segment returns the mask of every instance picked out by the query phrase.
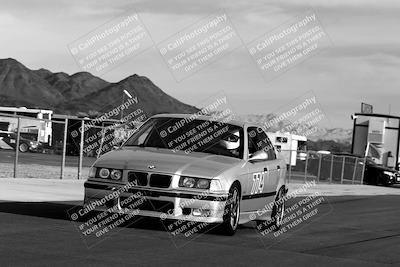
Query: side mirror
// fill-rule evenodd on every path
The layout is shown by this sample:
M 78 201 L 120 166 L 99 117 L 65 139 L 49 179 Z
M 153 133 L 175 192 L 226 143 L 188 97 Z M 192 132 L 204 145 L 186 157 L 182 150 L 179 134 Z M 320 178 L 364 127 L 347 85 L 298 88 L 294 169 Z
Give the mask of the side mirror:
M 259 151 L 258 151 L 253 154 L 249 157 L 249 162 L 254 163 L 260 161 L 264 161 L 268 159 L 268 154 L 263 150 Z

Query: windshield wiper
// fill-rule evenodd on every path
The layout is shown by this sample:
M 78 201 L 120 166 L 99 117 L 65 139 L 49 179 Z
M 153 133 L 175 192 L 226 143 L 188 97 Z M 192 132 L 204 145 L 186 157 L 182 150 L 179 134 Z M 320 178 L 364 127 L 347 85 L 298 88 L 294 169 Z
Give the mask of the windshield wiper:
M 125 145 L 122 147 L 133 147 L 131 146 L 138 147 L 145 147 L 144 144 L 142 144 L 136 145 L 133 144 L 129 145 Z

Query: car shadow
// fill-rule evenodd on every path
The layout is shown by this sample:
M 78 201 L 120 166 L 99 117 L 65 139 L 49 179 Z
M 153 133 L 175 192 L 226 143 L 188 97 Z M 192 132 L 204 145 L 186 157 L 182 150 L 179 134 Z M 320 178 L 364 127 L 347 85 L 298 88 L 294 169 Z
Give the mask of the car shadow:
M 76 210 L 81 208 L 80 201 L 73 201 L 69 202 L 65 201 L 59 202 L 14 202 L 2 201 L 0 204 L 0 213 L 6 213 L 52 219 L 69 221 L 73 222 L 70 216 L 72 210 Z M 134 218 L 120 225 L 119 228 L 132 228 L 136 229 L 169 232 L 168 227 L 169 225 L 174 224 L 175 220 L 165 220 L 163 221 L 157 218 L 153 218 L 140 216 L 135 216 Z M 215 223 L 202 228 L 198 233 L 217 235 L 221 235 L 221 232 Z M 83 217 L 77 220 L 79 222 L 86 222 L 88 218 Z M 248 225 L 240 225 L 239 228 L 248 228 Z

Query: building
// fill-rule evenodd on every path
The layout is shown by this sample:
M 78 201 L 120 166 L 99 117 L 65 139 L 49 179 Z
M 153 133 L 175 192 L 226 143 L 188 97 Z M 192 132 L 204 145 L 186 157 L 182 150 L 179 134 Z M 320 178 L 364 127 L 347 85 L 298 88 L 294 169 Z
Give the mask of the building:
M 351 149 L 352 154 L 363 156 L 368 156 L 378 164 L 382 164 L 383 166 L 398 169 L 399 162 L 400 128 L 400 117 L 391 115 L 372 113 L 363 113 L 356 113 L 352 115 L 353 123 L 352 150 Z

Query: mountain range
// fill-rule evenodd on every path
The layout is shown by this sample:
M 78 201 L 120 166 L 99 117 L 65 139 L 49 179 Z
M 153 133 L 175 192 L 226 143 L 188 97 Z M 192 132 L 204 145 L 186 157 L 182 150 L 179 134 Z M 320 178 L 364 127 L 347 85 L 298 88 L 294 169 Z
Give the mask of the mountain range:
M 160 113 L 192 113 L 199 110 L 195 107 L 184 103 L 170 96 L 164 92 L 146 77 L 135 74 L 115 83 L 108 82 L 87 72 L 79 72 L 72 75 L 62 72 L 58 72 L 54 73 L 46 69 L 32 70 L 28 68 L 13 58 L 0 59 L 0 106 L 24 106 L 28 108 L 52 109 L 55 113 L 72 115 L 83 114 L 97 114 L 108 111 L 122 104 L 124 97 L 123 90 L 127 90 L 132 95 L 138 98 L 140 106 L 148 116 Z
M 351 144 L 352 138 L 352 129 L 334 128 L 323 128 L 317 126 L 318 130 L 316 134 L 307 136 L 308 139 L 314 141 L 332 141 L 345 144 Z M 240 115 L 237 117 L 241 120 L 245 121 L 259 124 L 264 125 L 265 122 L 271 121 L 278 116 L 273 113 L 268 114 L 256 114 Z M 291 122 L 284 120 L 268 129 L 268 131 L 274 132 L 287 127 Z M 311 127 L 307 128 L 311 130 Z
M 130 94 L 135 96 L 139 101 L 139 106 L 144 112 L 148 116 L 160 113 L 193 113 L 199 110 L 197 107 L 186 104 L 167 94 L 146 77 L 135 74 L 115 83 L 108 82 L 87 72 L 80 72 L 70 75 L 63 72 L 52 72 L 46 69 L 31 70 L 15 59 L 9 58 L 0 60 L 0 106 L 5 106 L 50 109 L 59 114 L 86 116 L 96 117 L 122 104 L 124 97 L 123 90 L 127 90 Z M 351 130 L 338 128 L 333 129 L 325 129 L 316 136 L 308 137 L 312 140 L 331 140 L 342 143 L 351 143 Z M 238 118 L 248 121 L 259 122 L 269 120 L 275 116 L 274 114 L 261 115 L 243 115 Z

